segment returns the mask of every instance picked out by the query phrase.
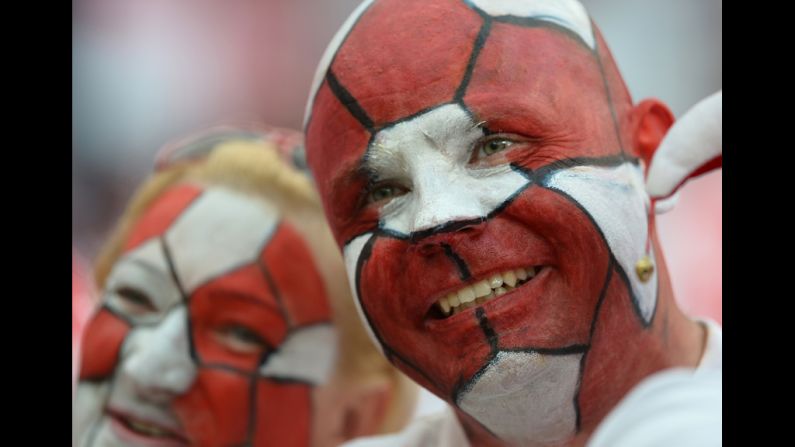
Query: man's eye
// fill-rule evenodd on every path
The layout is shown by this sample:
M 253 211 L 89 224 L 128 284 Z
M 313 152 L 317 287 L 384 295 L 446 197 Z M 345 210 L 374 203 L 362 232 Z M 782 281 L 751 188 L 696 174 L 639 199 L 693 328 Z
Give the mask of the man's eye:
M 158 311 L 156 307 L 146 293 L 131 287 L 125 286 L 116 290 L 116 293 L 127 311 L 132 314 L 137 315 L 141 315 Z
M 252 330 L 240 325 L 228 325 L 216 331 L 216 335 L 220 343 L 229 349 L 235 352 L 246 354 L 263 352 L 269 348 L 269 344 L 258 334 Z
M 477 147 L 476 158 L 486 157 L 509 148 L 514 142 L 508 139 L 502 138 L 498 138 L 485 141 Z
M 386 184 L 382 185 L 378 185 L 372 188 L 369 193 L 367 199 L 367 203 L 377 203 L 387 201 L 395 197 L 402 195 L 406 193 L 406 189 L 396 185 L 390 184 Z

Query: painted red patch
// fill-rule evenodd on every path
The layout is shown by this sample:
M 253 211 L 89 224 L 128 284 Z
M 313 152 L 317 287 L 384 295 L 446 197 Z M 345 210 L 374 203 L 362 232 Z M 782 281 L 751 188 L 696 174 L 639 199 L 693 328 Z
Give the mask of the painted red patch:
M 201 188 L 191 185 L 180 185 L 170 189 L 162 194 L 147 210 L 135 224 L 127 240 L 124 250 L 129 251 L 150 238 L 162 235 L 172 224 L 176 219 L 202 192 Z
M 528 28 L 495 22 L 478 58 L 464 100 L 465 104 L 475 115 L 477 121 L 485 120 L 488 128 L 495 132 L 510 132 L 547 141 L 543 151 L 553 151 L 559 146 L 571 152 L 568 156 L 600 156 L 616 154 L 620 151 L 601 73 L 595 55 L 569 36 L 551 28 Z M 539 153 L 537 159 L 543 161 L 545 153 Z
M 635 311 L 626 285 L 621 279 L 615 268 L 603 303 L 600 309 L 590 348 L 585 361 L 578 400 L 582 429 L 587 430 L 596 426 L 602 419 L 640 380 L 665 366 L 665 362 L 661 361 L 658 350 L 660 346 L 659 334 L 643 329 Z
M 248 427 L 252 408 L 251 393 L 252 380 L 245 376 L 222 370 L 201 368 L 193 385 L 189 391 L 174 400 L 172 407 L 190 438 L 190 445 L 200 447 L 210 447 L 240 445 L 244 445 L 249 434 Z
M 285 309 L 290 327 L 330 321 L 331 314 L 322 277 L 317 270 L 315 262 L 303 239 L 289 224 L 282 222 L 277 229 L 264 251 L 262 261 L 265 267 L 271 276 L 278 293 L 281 305 Z
M 130 329 L 127 323 L 103 307 L 96 314 L 86 326 L 82 346 L 82 356 L 80 374 L 80 380 L 96 380 L 108 378 L 114 371 L 118 363 L 121 346 Z
M 286 335 L 288 324 L 284 321 L 282 310 L 273 295 L 260 267 L 256 264 L 250 264 L 231 273 L 215 279 L 200 287 L 191 297 L 189 306 L 194 345 L 201 360 L 206 364 L 222 364 L 253 373 L 258 367 L 262 356 L 255 353 L 245 354 L 233 352 L 218 340 L 218 335 L 231 327 L 243 327 L 257 334 L 273 348 L 279 347 Z
M 258 381 L 256 394 L 257 398 L 256 420 L 257 426 L 254 436 L 253 445 L 257 447 L 308 446 L 311 429 L 311 421 L 313 417 L 324 417 L 324 415 L 313 415 L 311 396 L 311 389 L 308 385 L 299 384 L 279 383 L 263 379 Z
M 337 242 L 340 246 L 357 232 L 354 228 L 339 232 L 340 228 L 346 227 L 355 211 L 367 178 L 358 171 L 359 163 L 367 148 L 370 136 L 369 132 L 346 110 L 329 89 L 328 83 L 324 82 L 317 93 L 311 118 L 306 131 L 306 140 L 307 148 L 313 148 L 307 154 L 308 163 L 312 166 L 316 185 L 322 197 L 327 218 L 332 225 Z M 339 198 L 338 206 L 329 207 L 331 197 Z
M 337 53 L 330 70 L 365 111 L 376 127 L 416 113 L 424 109 L 453 100 L 456 90 L 463 79 L 476 37 L 483 21 L 480 16 L 460 1 L 387 0 L 374 3 L 361 17 Z

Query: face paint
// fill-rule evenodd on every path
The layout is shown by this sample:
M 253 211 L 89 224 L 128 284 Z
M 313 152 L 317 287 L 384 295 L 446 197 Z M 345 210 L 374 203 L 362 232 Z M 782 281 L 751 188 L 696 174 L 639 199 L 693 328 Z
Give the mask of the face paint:
M 386 356 L 409 376 L 474 419 L 481 429 L 509 441 L 530 445 L 563 442 L 594 426 L 633 384 L 658 365 L 653 360 L 634 364 L 653 343 L 646 329 L 654 318 L 657 302 L 657 274 L 641 283 L 634 274 L 635 263 L 646 253 L 648 197 L 644 191 L 641 161 L 628 152 L 624 118 L 631 104 L 607 50 L 578 1 L 450 1 L 433 3 L 389 0 L 363 4 L 335 37 L 321 63 L 307 115 L 307 154 L 333 230 L 342 248 L 358 307 L 373 337 Z
M 251 445 L 256 446 L 309 445 L 312 420 L 312 389 L 328 380 L 334 362 L 336 341 L 322 279 L 301 236 L 269 203 L 223 188 L 180 185 L 164 192 L 137 221 L 126 242 L 124 251 L 107 279 L 103 306 L 87 328 L 75 409 L 75 446 L 145 445 L 154 446 L 183 446 Z

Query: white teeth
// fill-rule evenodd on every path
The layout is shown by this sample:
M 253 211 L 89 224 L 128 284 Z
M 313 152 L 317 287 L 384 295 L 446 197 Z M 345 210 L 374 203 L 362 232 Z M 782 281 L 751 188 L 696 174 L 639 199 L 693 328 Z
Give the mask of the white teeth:
M 505 284 L 509 285 L 509 286 L 513 287 L 516 285 L 517 279 L 513 271 L 509 271 L 502 274 L 503 279 Z
M 503 282 L 502 276 L 498 273 L 493 276 L 489 279 L 489 284 L 492 289 L 495 289 L 501 286 L 502 286 Z
M 516 269 L 494 274 L 489 278 L 464 287 L 456 292 L 452 292 L 440 299 L 437 303 L 443 314 L 447 316 L 484 303 L 490 299 L 504 294 L 511 291 L 520 285 L 519 283 L 534 278 L 540 269 L 535 267 L 529 267 Z
M 473 288 L 471 286 L 467 286 L 462 289 L 458 292 L 458 298 L 462 305 L 469 302 L 474 301 L 475 297 L 475 293 Z
M 439 301 L 440 306 L 445 314 L 445 315 L 449 314 L 451 307 L 451 306 L 447 298 L 447 297 L 443 298 Z
M 456 292 L 452 292 L 447 296 L 447 300 L 449 303 L 451 307 L 456 307 L 460 305 L 461 303 L 459 300 L 458 295 Z
M 476 298 L 484 297 L 490 294 L 492 289 L 485 280 L 477 283 L 473 285 L 474 293 Z

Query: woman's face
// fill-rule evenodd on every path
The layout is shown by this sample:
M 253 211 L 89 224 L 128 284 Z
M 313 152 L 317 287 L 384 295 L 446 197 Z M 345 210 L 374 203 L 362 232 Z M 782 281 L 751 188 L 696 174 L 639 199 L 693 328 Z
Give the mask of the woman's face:
M 182 184 L 165 191 L 142 215 L 129 234 L 122 253 L 106 281 L 102 307 L 87 326 L 76 401 L 73 432 L 76 446 L 224 446 L 245 445 L 262 446 L 311 445 L 314 412 L 319 410 L 313 389 L 329 380 L 334 361 L 336 341 L 323 281 L 300 234 L 269 203 L 224 188 Z

